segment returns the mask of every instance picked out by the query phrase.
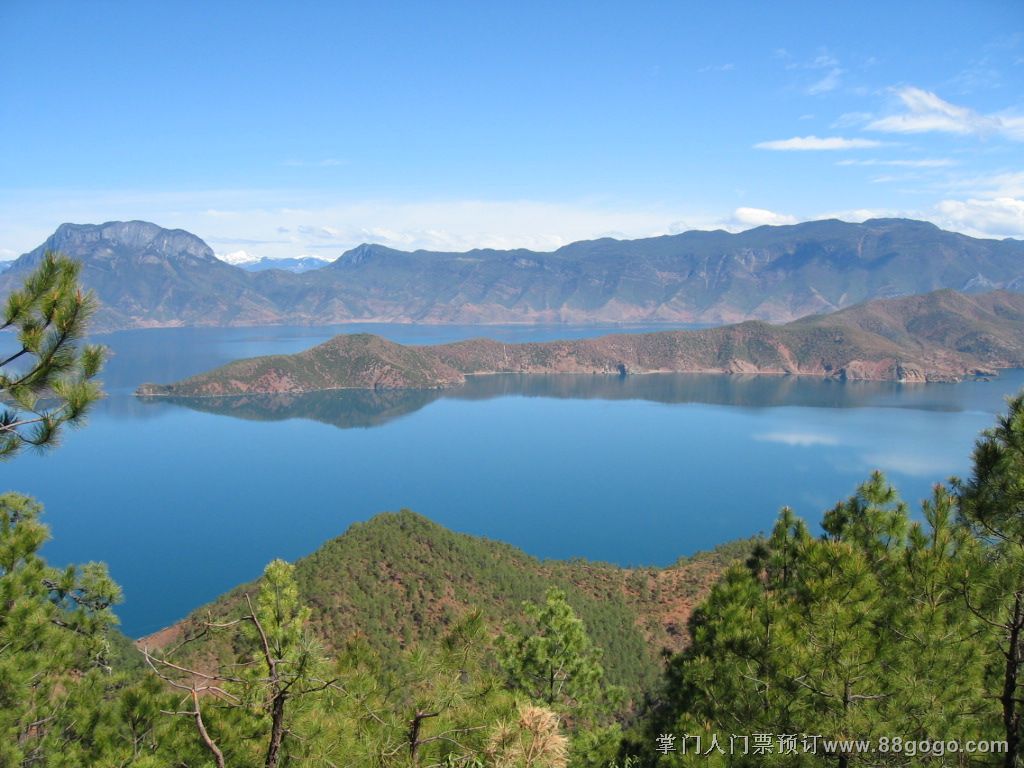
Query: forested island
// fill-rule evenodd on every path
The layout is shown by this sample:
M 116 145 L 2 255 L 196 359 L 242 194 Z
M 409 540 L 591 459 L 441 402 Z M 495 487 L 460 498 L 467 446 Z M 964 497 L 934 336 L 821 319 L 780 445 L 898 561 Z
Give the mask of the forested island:
M 636 334 L 615 334 L 593 339 L 520 344 L 478 339 L 433 346 L 404 346 L 370 334 L 340 335 L 305 352 L 241 360 L 173 384 L 148 384 L 138 388 L 139 395 L 191 397 L 254 394 L 292 394 L 337 389 L 436 389 L 460 385 L 466 377 L 505 373 L 528 374 L 600 374 L 625 375 L 660 372 L 801 375 L 856 380 L 924 382 L 958 380 L 968 376 L 990 375 L 996 369 L 1024 366 L 1024 295 L 1001 292 L 971 295 L 945 290 L 924 295 L 873 301 L 829 315 L 814 315 L 780 326 L 753 321 L 716 328 Z

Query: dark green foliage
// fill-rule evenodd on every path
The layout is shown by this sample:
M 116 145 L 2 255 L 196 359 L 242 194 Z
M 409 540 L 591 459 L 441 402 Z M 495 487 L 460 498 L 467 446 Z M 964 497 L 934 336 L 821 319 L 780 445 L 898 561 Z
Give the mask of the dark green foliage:
M 621 733 L 613 715 L 620 710 L 623 691 L 607 684 L 599 650 L 593 644 L 584 624 L 569 605 L 563 592 L 552 587 L 546 594 L 543 604 L 525 603 L 522 609 L 527 620 L 521 625 L 512 624 L 498 642 L 498 657 L 508 688 L 560 715 L 572 734 L 571 766 L 599 766 L 605 758 L 614 755 Z
M 102 565 L 94 564 L 58 571 L 47 566 L 38 553 L 49 534 L 39 519 L 41 508 L 36 502 L 19 494 L 0 494 L 0 684 L 0 766 L 30 764 L 33 759 L 64 749 L 68 729 L 79 730 L 81 721 L 74 714 L 83 704 L 83 691 L 102 691 L 116 680 L 109 659 L 110 636 L 116 621 L 110 607 L 120 599 L 120 593 Z M 72 756 L 78 752 L 66 752 L 67 765 L 73 765 Z M 86 753 L 91 746 L 72 739 Z
M 403 649 L 438 640 L 467 614 L 479 609 L 485 622 L 495 633 L 511 617 L 520 617 L 522 602 L 539 602 L 553 585 L 562 590 L 600 651 L 610 684 L 624 686 L 635 699 L 658 678 L 660 644 L 665 643 L 663 627 L 657 627 L 650 644 L 637 617 L 653 607 L 645 595 L 631 595 L 624 585 L 631 572 L 613 566 L 582 562 L 541 562 L 508 545 L 452 532 L 410 511 L 381 515 L 368 522 L 353 525 L 347 532 L 296 563 L 296 577 L 302 598 L 311 608 L 311 626 L 318 637 L 324 638 L 329 650 L 341 647 L 351 638 L 362 638 L 385 657 L 397 657 Z M 666 590 L 666 597 L 695 601 L 707 588 L 714 568 L 704 557 L 689 565 L 667 570 L 680 576 Z M 188 631 L 199 631 L 208 614 L 222 619 L 242 614 L 242 592 L 253 587 L 242 587 L 191 617 Z M 216 654 L 226 659 L 233 650 L 218 643 Z M 700 574 L 692 584 L 684 581 L 690 567 Z
M 89 408 L 102 394 L 95 380 L 103 364 L 103 350 L 95 346 L 77 347 L 77 342 L 84 336 L 87 320 L 95 309 L 95 300 L 78 286 L 80 264 L 48 251 L 22 286 L 7 296 L 0 330 L 12 330 L 16 336 L 16 349 L 0 362 L 0 395 L 4 402 L 0 415 L 0 460 L 8 459 L 26 445 L 42 448 L 56 444 L 62 425 L 76 426 L 81 424 Z
M 828 739 L 879 739 L 896 736 L 913 741 L 1001 739 L 1004 735 L 1000 706 L 1005 664 L 1015 646 L 1007 646 L 1014 615 L 1014 591 L 1008 587 L 1017 566 L 1004 560 L 1003 544 L 984 541 L 958 520 L 958 507 L 973 509 L 975 489 L 987 476 L 978 472 L 960 496 L 939 485 L 916 521 L 880 474 L 873 475 L 852 498 L 824 514 L 822 537 L 815 537 L 789 509 L 782 512 L 770 538 L 741 566 L 732 566 L 691 620 L 691 646 L 670 661 L 660 706 L 652 712 L 643 733 L 630 741 L 632 751 L 646 753 L 646 762 L 670 765 L 917 765 L 914 755 L 828 751 L 822 746 L 794 755 L 684 755 L 681 750 L 659 755 L 654 749 L 658 734 L 701 736 L 705 750 L 715 733 L 724 741 L 730 734 L 819 734 Z M 986 440 L 1009 441 L 1010 435 L 992 434 L 979 444 L 979 453 L 987 454 Z M 999 492 L 991 500 L 996 508 L 1006 503 Z
M 1000 417 L 995 428 L 987 431 L 975 445 L 973 474 L 966 482 L 954 481 L 960 494 L 963 521 L 975 535 L 982 549 L 973 569 L 963 574 L 963 593 L 972 611 L 980 620 L 983 631 L 996 650 L 992 676 L 1001 712 L 1003 735 L 1011 748 L 1004 766 L 1011 768 L 1024 764 L 1024 722 L 1024 392 L 1009 401 L 1007 413 Z
M 583 622 L 575 614 L 561 590 L 549 589 L 543 604 L 525 603 L 523 609 L 526 619 L 524 627 L 510 626 L 508 634 L 501 636 L 499 659 L 512 690 L 520 691 L 533 700 L 575 718 L 585 718 L 601 704 L 606 704 L 609 694 L 605 685 L 600 652 L 594 648 Z

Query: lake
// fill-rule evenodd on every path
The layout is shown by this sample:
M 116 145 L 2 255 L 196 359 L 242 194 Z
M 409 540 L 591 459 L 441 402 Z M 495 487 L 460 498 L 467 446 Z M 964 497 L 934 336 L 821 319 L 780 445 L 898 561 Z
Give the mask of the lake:
M 920 501 L 934 482 L 969 471 L 972 442 L 1002 408 L 1005 397 L 1024 387 L 1024 371 L 1008 371 L 992 382 L 916 385 L 830 381 L 791 377 L 738 377 L 701 375 L 481 377 L 458 389 L 440 392 L 339 392 L 283 397 L 144 403 L 131 394 L 142 381 L 168 382 L 243 356 L 298 351 L 340 332 L 372 331 L 403 343 L 434 343 L 484 335 L 514 341 L 574 338 L 646 328 L 399 326 L 360 325 L 337 328 L 186 329 L 129 331 L 96 338 L 115 352 L 103 375 L 109 397 L 96 407 L 86 428 L 66 433 L 62 447 L 44 456 L 28 453 L 0 467 L 0 488 L 31 494 L 44 503 L 53 538 L 44 551 L 52 564 L 104 560 L 127 597 L 119 612 L 124 630 L 135 637 L 156 630 L 243 581 L 255 578 L 272 558 L 296 559 L 375 513 L 407 507 L 453 529 L 509 542 L 540 558 L 583 557 L 625 564 L 664 564 L 725 541 L 769 530 L 779 509 L 786 504 L 813 521 L 877 468 L 885 471 L 907 500 Z

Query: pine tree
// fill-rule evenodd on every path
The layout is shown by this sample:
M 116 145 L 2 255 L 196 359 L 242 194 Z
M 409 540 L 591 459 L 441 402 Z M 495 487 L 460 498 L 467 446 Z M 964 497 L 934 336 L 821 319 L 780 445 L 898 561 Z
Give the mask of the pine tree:
M 510 626 L 499 640 L 499 660 L 510 689 L 526 696 L 531 701 L 561 716 L 571 733 L 570 765 L 574 768 L 604 764 L 614 755 L 621 737 L 620 729 L 611 716 L 624 693 L 618 688 L 607 684 L 599 650 L 590 639 L 583 622 L 568 603 L 564 592 L 554 587 L 546 593 L 544 604 L 525 603 L 526 626 Z
M 299 713 L 338 681 L 326 676 L 327 663 L 319 644 L 308 631 L 309 609 L 300 599 L 292 565 L 277 559 L 266 566 L 255 605 L 247 593 L 243 595 L 245 611 L 241 617 L 227 622 L 206 622 L 199 636 L 187 638 L 188 643 L 210 632 L 241 629 L 234 641 L 244 649 L 240 662 L 231 661 L 213 672 L 186 667 L 167 657 L 142 651 L 151 669 L 171 688 L 184 694 L 177 709 L 170 714 L 188 718 L 207 753 L 219 768 L 227 766 L 229 752 L 251 753 L 257 744 L 263 744 L 260 760 L 266 768 L 277 768 L 288 761 L 289 745 L 286 738 L 289 734 L 301 743 L 303 736 L 295 724 Z M 299 744 L 296 749 L 312 748 Z
M 526 602 L 524 609 L 529 625 L 524 631 L 513 628 L 502 638 L 500 659 L 512 689 L 521 691 L 534 701 L 563 712 L 572 711 L 577 717 L 601 701 L 603 693 L 603 669 L 600 663 L 600 652 L 593 646 L 582 621 L 576 615 L 562 591 L 554 588 L 548 591 L 542 606 Z
M 56 757 L 79 749 L 73 718 L 69 718 L 70 702 L 75 701 L 79 691 L 110 675 L 108 632 L 116 622 L 110 607 L 120 599 L 120 593 L 102 565 L 90 564 L 80 568 L 70 567 L 61 571 L 48 567 L 38 553 L 48 536 L 48 529 L 38 520 L 42 510 L 37 502 L 15 493 L 0 494 L 0 612 L 0 767 L 27 764 L 56 764 Z
M 77 343 L 85 334 L 87 321 L 97 307 L 94 297 L 80 288 L 78 281 L 80 267 L 78 263 L 52 252 L 47 252 L 34 273 L 29 276 L 22 287 L 8 295 L 0 330 L 14 330 L 17 341 L 17 349 L 0 362 L 0 394 L 5 402 L 0 412 L 0 459 L 9 459 L 26 445 L 42 448 L 54 445 L 60 436 L 61 426 L 79 426 L 90 408 L 102 395 L 96 379 L 104 362 L 101 347 L 88 345 L 79 349 Z
M 877 472 L 850 498 L 825 514 L 823 536 L 815 538 L 790 510 L 783 510 L 771 536 L 744 565 L 729 570 L 690 619 L 691 647 L 669 662 L 663 708 L 649 722 L 643 747 L 650 753 L 657 734 L 700 737 L 705 751 L 716 734 L 819 734 L 812 751 L 789 755 L 693 755 L 693 749 L 657 756 L 661 764 L 798 765 L 913 765 L 909 756 L 866 754 L 827 744 L 833 739 L 875 740 L 894 735 L 910 740 L 956 739 L 961 742 L 994 737 L 995 710 L 985 689 L 989 645 L 978 636 L 981 624 L 961 597 L 964 570 L 979 556 L 973 538 L 956 520 L 957 498 L 939 485 L 923 509 L 924 522 L 913 522 L 894 491 Z
M 971 609 L 983 623 L 1002 658 L 992 682 L 993 693 L 1001 704 L 1003 733 L 1009 748 L 1004 763 L 1005 768 L 1014 768 L 1024 765 L 1024 608 L 1024 397 L 1023 393 L 1009 401 L 1007 413 L 999 418 L 996 427 L 988 431 L 978 440 L 974 452 L 973 473 L 967 481 L 956 481 L 962 517 L 984 549 L 983 555 L 976 560 L 973 572 L 966 574 L 963 583 L 963 594 Z

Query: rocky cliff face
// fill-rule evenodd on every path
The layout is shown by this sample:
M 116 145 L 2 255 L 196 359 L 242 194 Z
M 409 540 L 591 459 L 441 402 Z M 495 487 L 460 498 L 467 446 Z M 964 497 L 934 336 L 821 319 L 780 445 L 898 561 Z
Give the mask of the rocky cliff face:
M 274 305 L 252 286 L 247 273 L 218 260 L 208 245 L 198 237 L 183 230 L 169 230 L 147 222 L 132 221 L 90 225 L 63 224 L 38 248 L 20 257 L 0 279 L 0 295 L 20 284 L 48 250 L 56 250 L 83 263 L 81 279 L 85 286 L 95 292 L 101 303 L 92 327 L 100 332 L 125 328 L 231 324 L 235 320 L 256 324 L 279 322 L 283 318 Z
M 89 262 L 115 264 L 120 260 L 128 262 L 135 260 L 154 262 L 164 260 L 183 260 L 210 264 L 216 260 L 213 252 L 207 244 L 196 236 L 183 230 L 169 230 L 145 221 L 112 222 L 97 226 L 89 225 L 63 224 L 41 245 L 18 261 L 19 265 L 38 263 L 45 251 L 54 250 Z

